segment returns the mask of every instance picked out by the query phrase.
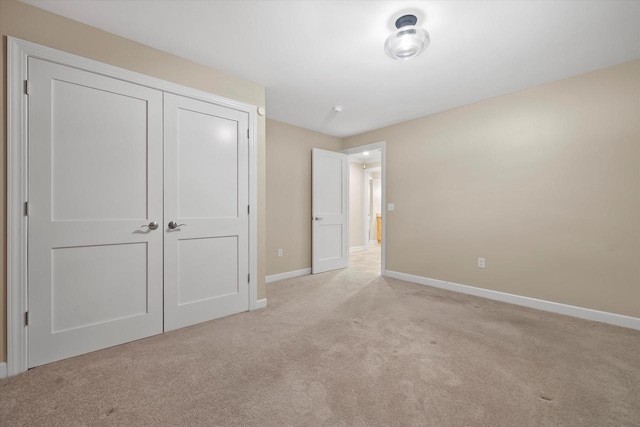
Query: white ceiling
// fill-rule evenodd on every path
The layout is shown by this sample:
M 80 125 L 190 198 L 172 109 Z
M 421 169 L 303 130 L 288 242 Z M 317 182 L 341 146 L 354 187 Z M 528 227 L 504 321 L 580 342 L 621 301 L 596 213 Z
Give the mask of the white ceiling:
M 267 117 L 340 137 L 351 135 L 589 71 L 640 58 L 640 1 L 517 1 L 166 1 L 26 0 L 31 4 L 193 61 L 249 79 L 266 87 Z M 430 33 L 432 43 L 420 56 L 409 61 L 395 61 L 384 55 L 383 46 L 395 20 L 403 12 L 412 12 Z M 345 106 L 343 113 L 333 113 L 332 107 L 338 104 Z
M 349 154 L 348 158 L 351 162 L 364 163 L 376 163 L 381 162 L 381 150 L 377 150 L 369 151 L 365 152 L 369 154 L 365 155 L 364 152 L 350 155 Z

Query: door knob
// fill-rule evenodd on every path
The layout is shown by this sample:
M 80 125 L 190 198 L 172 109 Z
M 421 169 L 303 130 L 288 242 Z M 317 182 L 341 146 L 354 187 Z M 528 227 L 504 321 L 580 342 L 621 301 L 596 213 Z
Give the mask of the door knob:
M 323 219 L 322 217 L 317 217 L 317 215 L 314 219 L 317 221 L 319 221 Z
M 186 224 L 179 224 L 175 221 L 170 221 L 168 224 L 168 228 L 172 230 L 173 230 L 182 226 L 186 226 Z
M 150 229 L 151 230 L 156 230 L 158 228 L 159 224 L 157 222 L 153 221 L 154 222 L 150 222 L 147 226 L 146 224 L 141 226 L 142 227 L 146 227 Z

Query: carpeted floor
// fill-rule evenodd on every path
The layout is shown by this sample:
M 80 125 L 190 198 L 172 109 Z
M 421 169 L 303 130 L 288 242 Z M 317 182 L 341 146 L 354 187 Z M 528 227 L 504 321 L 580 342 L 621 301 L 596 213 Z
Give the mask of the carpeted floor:
M 380 274 L 381 268 L 381 245 L 377 244 L 368 244 L 366 250 L 362 251 L 351 252 L 349 262 L 350 268 L 360 271 L 375 273 Z
M 32 369 L 24 374 L 0 381 L 0 424 L 4 426 L 316 426 L 640 426 L 640 332 L 548 313 L 380 277 L 373 273 L 354 268 L 287 280 L 268 285 L 269 308 L 245 313 Z

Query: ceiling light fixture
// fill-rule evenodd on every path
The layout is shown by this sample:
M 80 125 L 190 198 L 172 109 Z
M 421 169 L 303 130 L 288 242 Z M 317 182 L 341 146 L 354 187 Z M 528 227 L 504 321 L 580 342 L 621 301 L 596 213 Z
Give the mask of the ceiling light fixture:
M 416 15 L 404 15 L 396 20 L 395 25 L 397 30 L 389 35 L 385 43 L 385 51 L 388 56 L 397 60 L 406 60 L 416 56 L 422 52 L 430 44 L 430 38 L 428 32 L 421 27 L 416 26 L 417 20 Z
M 363 152 L 364 157 L 365 156 L 368 156 L 370 154 L 368 153 L 370 152 L 367 151 Z
M 334 112 L 338 113 L 343 111 L 343 106 L 341 105 L 337 105 L 332 108 Z

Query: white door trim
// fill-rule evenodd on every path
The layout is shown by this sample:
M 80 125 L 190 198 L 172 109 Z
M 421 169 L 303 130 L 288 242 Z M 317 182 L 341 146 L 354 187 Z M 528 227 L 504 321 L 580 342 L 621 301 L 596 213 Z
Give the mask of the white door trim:
M 25 203 L 27 199 L 27 116 L 28 100 L 25 90 L 27 75 L 27 58 L 33 57 L 107 76 L 152 88 L 232 108 L 249 114 L 249 268 L 250 272 L 249 295 L 249 310 L 260 308 L 263 304 L 257 300 L 257 125 L 256 106 L 236 101 L 86 58 L 12 37 L 7 37 L 7 375 L 12 376 L 27 370 L 28 338 L 25 323 L 25 313 L 27 309 L 27 222 L 25 214 Z
M 350 155 L 360 153 L 364 151 L 373 151 L 379 149 L 381 150 L 381 203 L 382 207 L 381 211 L 382 219 L 382 236 L 381 259 L 381 275 L 386 276 L 386 229 L 387 231 L 386 222 L 386 140 L 366 145 L 349 148 L 342 151 L 343 154 Z

